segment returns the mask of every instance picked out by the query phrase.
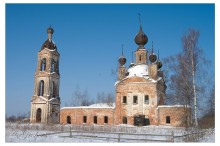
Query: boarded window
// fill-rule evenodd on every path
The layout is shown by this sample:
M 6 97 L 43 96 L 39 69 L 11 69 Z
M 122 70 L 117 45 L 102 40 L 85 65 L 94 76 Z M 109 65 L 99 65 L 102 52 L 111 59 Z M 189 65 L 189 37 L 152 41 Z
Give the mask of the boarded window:
M 170 116 L 166 116 L 166 123 L 169 124 L 170 124 Z
M 107 124 L 108 122 L 108 116 L 104 116 L 104 123 Z
M 93 121 L 94 119 L 94 124 L 97 124 L 97 116 L 94 116 Z
M 147 104 L 149 104 L 149 96 L 147 95 L 145 95 L 145 101 L 143 101 Z
M 136 104 L 138 103 L 138 97 L 137 96 L 133 96 L 133 103 Z
M 123 124 L 127 124 L 127 117 L 123 117 Z
M 67 124 L 71 124 L 71 117 L 69 116 L 67 116 Z
M 123 96 L 123 103 L 127 103 L 127 97 L 125 96 Z
M 87 116 L 83 116 L 83 123 L 87 123 Z

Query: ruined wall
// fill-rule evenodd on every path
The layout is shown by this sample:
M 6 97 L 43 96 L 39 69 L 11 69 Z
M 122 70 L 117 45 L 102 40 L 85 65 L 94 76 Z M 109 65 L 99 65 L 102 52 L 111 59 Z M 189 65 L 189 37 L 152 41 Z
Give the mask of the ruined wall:
M 116 124 L 122 124 L 123 122 L 123 117 L 127 117 L 127 124 L 133 125 L 134 123 L 134 116 L 139 115 L 143 115 L 150 120 L 150 125 L 154 125 L 157 124 L 157 120 L 156 109 L 158 103 L 157 98 L 157 96 L 156 83 L 150 81 L 146 79 L 138 77 L 133 77 L 125 80 L 116 85 L 116 113 L 115 111 L 116 117 Z M 137 96 L 138 97 L 138 101 L 137 103 L 133 103 L 133 96 Z M 145 95 L 149 95 L 149 103 L 145 103 Z M 127 96 L 127 103 L 123 103 L 123 96 Z
M 60 110 L 60 123 L 63 124 L 67 124 L 67 116 L 70 116 L 71 118 L 71 124 L 88 124 L 89 125 L 94 124 L 94 116 L 97 116 L 97 125 L 104 125 L 104 116 L 108 116 L 108 123 L 105 123 L 109 125 L 114 125 L 114 113 L 115 109 L 113 108 L 83 108 L 75 107 L 77 108 L 72 107 L 74 108 L 64 108 Z M 83 116 L 86 116 L 87 118 L 87 122 L 85 123 L 83 121 Z
M 185 127 L 190 124 L 191 119 L 190 115 L 190 108 L 184 108 L 184 106 L 175 105 L 173 106 L 158 106 L 157 111 L 158 109 L 158 123 L 159 125 L 163 125 L 181 127 Z M 167 117 L 170 117 L 170 123 L 167 123 Z

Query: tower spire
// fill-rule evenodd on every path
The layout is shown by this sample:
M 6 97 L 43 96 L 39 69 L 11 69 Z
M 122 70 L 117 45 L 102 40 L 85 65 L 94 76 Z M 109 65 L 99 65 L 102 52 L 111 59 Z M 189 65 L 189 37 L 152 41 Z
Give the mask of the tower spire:
M 159 58 L 159 48 L 158 51 L 158 59 L 156 63 L 157 65 L 158 70 L 162 67 L 162 63 Z
M 123 43 L 122 46 L 122 56 L 124 56 L 123 53 Z
M 141 20 L 140 15 L 142 14 L 138 13 L 139 19 L 140 27 L 142 27 L 141 22 Z
M 149 60 L 152 62 L 150 63 L 154 63 L 157 59 L 157 57 L 154 53 L 153 46 L 153 40 L 152 42 L 152 51 L 149 57 Z
M 159 59 L 159 48 L 158 50 L 158 61 Z
M 152 50 L 151 54 L 155 53 L 154 52 L 153 47 L 153 40 L 152 43 Z
M 134 63 L 133 56 L 133 50 L 132 53 L 132 63 Z

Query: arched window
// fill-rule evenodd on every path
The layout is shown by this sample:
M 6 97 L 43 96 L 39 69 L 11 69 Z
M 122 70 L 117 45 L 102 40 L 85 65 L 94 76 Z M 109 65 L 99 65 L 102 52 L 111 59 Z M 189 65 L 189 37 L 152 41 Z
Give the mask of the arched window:
M 141 55 L 139 55 L 139 61 L 141 61 Z
M 39 84 L 39 95 L 38 93 L 39 96 L 43 96 L 44 92 L 44 81 L 42 79 Z
M 56 72 L 57 68 L 57 64 L 54 59 L 52 59 L 51 64 L 51 72 Z
M 54 81 L 52 83 L 52 89 L 51 87 L 52 91 L 51 92 L 53 97 L 56 97 L 56 85 Z
M 45 71 L 46 69 L 46 58 L 45 58 L 41 60 L 41 65 L 40 69 L 41 71 Z

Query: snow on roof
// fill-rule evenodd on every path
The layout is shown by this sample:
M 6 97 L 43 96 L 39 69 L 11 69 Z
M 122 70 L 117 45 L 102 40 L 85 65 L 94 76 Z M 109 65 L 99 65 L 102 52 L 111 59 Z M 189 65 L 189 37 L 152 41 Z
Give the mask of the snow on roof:
M 106 103 L 96 103 L 98 104 L 93 104 L 89 106 L 84 106 L 70 107 L 65 107 L 61 108 L 61 110 L 64 109 L 82 109 L 80 108 L 88 109 L 101 108 L 105 109 L 104 108 L 110 109 L 114 109 L 115 107 L 115 103 L 110 103 L 112 104 Z
M 97 103 L 95 104 L 89 105 L 89 107 L 115 107 L 115 103 Z
M 144 64 L 140 64 L 133 66 L 128 69 L 127 72 L 129 73 L 127 77 L 122 80 L 124 80 L 131 77 L 142 77 L 151 81 L 155 83 L 156 82 L 162 79 L 162 77 L 160 77 L 156 80 L 153 79 L 149 77 L 148 69 L 148 65 Z M 116 81 L 115 83 L 115 87 L 119 82 L 121 81 Z
M 141 65 L 137 65 L 132 67 L 128 69 L 129 75 L 126 77 L 131 77 L 136 76 L 141 77 L 148 76 L 148 66 L 145 64 L 139 64 Z
M 42 96 L 41 96 L 39 96 L 40 98 L 46 101 L 48 100 L 44 97 Z
M 172 108 L 177 107 L 185 107 L 187 105 L 161 105 L 156 108 L 171 108 L 174 107 Z M 187 107 L 189 107 L 188 105 Z

